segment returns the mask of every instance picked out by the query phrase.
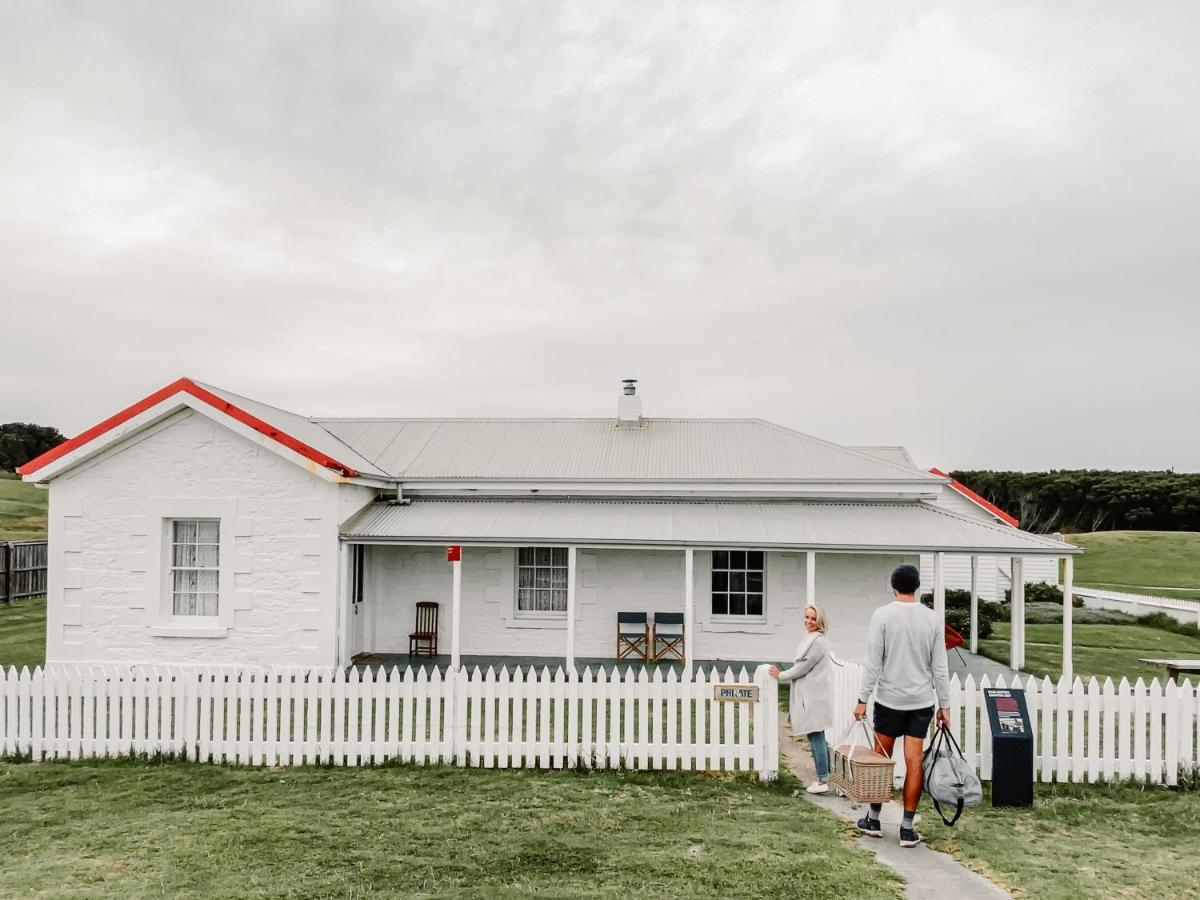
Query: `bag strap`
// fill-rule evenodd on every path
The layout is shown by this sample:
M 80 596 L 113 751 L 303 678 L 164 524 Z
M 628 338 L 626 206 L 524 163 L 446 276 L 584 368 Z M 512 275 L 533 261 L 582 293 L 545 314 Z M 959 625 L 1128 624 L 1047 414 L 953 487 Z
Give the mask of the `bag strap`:
M 937 799 L 930 793 L 933 804 L 940 817 L 946 826 L 953 827 L 963 812 L 965 802 L 964 798 L 960 797 L 957 802 L 955 811 L 953 816 L 948 819 L 942 809 L 941 805 Z
M 938 752 L 950 747 L 962 758 L 962 753 L 949 729 L 939 725 L 935 730 L 936 734 L 930 746 L 926 751 L 926 756 L 932 753 L 936 763 Z M 929 783 L 926 779 L 924 786 L 925 791 L 930 797 L 939 816 L 947 827 L 953 827 L 962 814 L 965 804 L 965 797 L 959 797 L 956 804 L 956 808 L 952 817 L 948 818 L 943 810 L 940 802 L 929 789 Z

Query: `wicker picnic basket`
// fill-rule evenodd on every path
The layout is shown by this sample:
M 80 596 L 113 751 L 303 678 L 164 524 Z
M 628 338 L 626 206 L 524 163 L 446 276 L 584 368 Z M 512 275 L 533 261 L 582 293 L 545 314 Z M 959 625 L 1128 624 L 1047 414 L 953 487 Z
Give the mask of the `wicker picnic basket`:
M 829 782 L 834 789 L 858 803 L 883 803 L 891 799 L 893 787 L 894 760 L 880 752 L 882 748 L 873 732 L 864 721 L 858 720 L 849 728 L 831 754 L 831 770 Z

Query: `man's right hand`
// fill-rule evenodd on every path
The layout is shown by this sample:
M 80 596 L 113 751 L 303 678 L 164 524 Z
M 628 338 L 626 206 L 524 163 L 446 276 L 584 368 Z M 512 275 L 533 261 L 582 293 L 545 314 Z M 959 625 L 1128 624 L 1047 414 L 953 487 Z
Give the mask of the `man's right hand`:
M 854 709 L 854 718 L 857 720 L 862 720 L 866 718 L 867 706 L 864 702 L 859 702 Z

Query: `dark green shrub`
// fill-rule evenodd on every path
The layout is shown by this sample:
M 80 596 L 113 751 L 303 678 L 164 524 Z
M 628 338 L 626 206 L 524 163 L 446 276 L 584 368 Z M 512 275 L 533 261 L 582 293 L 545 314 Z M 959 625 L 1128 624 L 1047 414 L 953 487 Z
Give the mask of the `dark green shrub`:
M 1200 627 L 1195 623 L 1182 623 L 1166 613 L 1161 612 L 1137 617 L 1134 623 L 1190 637 L 1200 637 Z
M 1025 600 L 1027 605 L 1031 603 L 1052 603 L 1061 605 L 1063 601 L 1062 591 L 1059 587 L 1043 582 L 1027 584 L 1025 590 Z M 1073 607 L 1082 608 L 1084 604 L 1082 597 L 1073 594 Z M 1011 602 L 1011 590 L 1005 590 L 1005 603 Z
M 946 623 L 968 639 L 970 635 L 970 592 L 966 590 L 946 590 Z M 978 626 L 980 639 L 986 639 L 992 634 L 994 622 L 1006 617 L 1007 613 L 999 604 L 991 603 L 981 599 L 978 605 Z M 921 595 L 921 602 L 929 608 L 933 608 L 932 593 Z

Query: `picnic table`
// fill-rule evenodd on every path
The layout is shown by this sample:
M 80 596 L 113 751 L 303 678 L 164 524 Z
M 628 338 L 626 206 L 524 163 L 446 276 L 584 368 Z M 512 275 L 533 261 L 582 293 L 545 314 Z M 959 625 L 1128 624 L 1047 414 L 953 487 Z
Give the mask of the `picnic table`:
M 1200 674 L 1200 659 L 1174 659 L 1152 658 L 1140 658 L 1139 661 L 1149 664 L 1163 666 L 1167 669 L 1167 679 L 1174 679 L 1178 685 L 1180 673 L 1189 674 Z

